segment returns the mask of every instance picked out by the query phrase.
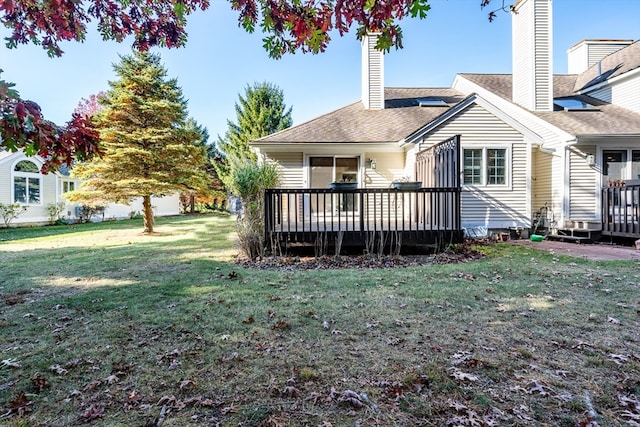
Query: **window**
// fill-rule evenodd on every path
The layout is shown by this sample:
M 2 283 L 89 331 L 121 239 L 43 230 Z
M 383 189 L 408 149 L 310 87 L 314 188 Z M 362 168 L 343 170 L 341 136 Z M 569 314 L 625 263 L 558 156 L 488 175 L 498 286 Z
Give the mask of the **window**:
M 472 149 L 463 149 L 463 180 L 465 185 L 506 185 L 508 169 L 507 166 L 507 149 L 503 148 L 476 148 Z
M 31 161 L 23 160 L 17 163 L 13 170 L 13 183 L 14 203 L 29 204 L 40 204 L 40 199 L 41 177 L 39 169 L 37 165 Z
M 464 149 L 464 183 L 478 185 L 482 184 L 482 149 Z
M 75 182 L 71 181 L 62 181 L 62 193 L 66 193 L 70 191 L 74 191 L 75 189 Z
M 619 150 L 603 150 L 602 154 L 603 162 L 603 166 L 602 170 L 604 181 L 602 182 L 631 179 L 636 179 L 640 174 L 640 150 L 633 150 L 621 149 Z

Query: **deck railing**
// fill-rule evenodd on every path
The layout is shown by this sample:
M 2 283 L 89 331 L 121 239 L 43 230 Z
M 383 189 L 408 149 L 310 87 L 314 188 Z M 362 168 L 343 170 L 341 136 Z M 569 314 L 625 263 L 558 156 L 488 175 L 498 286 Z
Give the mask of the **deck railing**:
M 368 245 L 374 238 L 381 239 L 386 234 L 402 240 L 402 245 L 431 245 L 446 240 L 456 242 L 462 241 L 460 211 L 460 188 L 423 188 L 415 190 L 399 190 L 390 189 L 358 189 L 351 191 L 343 191 L 328 189 L 270 189 L 265 192 L 265 234 L 269 240 L 290 243 L 302 243 L 315 244 L 321 237 L 331 246 L 339 239 L 340 245 Z
M 625 185 L 621 186 L 604 187 L 601 194 L 602 218 L 602 234 L 606 235 L 624 237 L 636 238 L 640 237 L 640 223 L 639 219 L 640 209 L 640 185 Z

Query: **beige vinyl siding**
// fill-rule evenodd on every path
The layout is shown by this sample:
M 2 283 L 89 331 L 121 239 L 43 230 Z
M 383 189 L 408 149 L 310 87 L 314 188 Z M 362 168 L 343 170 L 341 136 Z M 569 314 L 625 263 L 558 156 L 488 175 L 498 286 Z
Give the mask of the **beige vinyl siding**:
M 404 153 L 372 153 L 366 152 L 364 158 L 365 173 L 364 188 L 388 188 L 393 180 L 400 178 L 405 175 L 405 164 Z M 373 157 L 376 161 L 376 170 L 370 169 L 367 160 Z
M 554 210 L 553 204 L 552 171 L 553 155 L 543 152 L 538 149 L 533 149 L 532 176 L 532 213 L 545 206 Z
M 421 148 L 426 148 L 460 133 L 462 148 L 502 147 L 507 148 L 510 162 L 507 166 L 508 186 L 464 186 L 461 197 L 463 225 L 482 225 L 488 228 L 504 228 L 512 226 L 529 226 L 530 222 L 527 192 L 527 156 L 529 155 L 523 135 L 479 106 L 473 105 L 459 115 L 453 120 L 444 124 L 432 132 Z
M 365 153 L 364 159 L 365 159 L 365 188 L 389 188 L 393 180 L 401 178 L 405 175 L 405 153 L 372 153 Z M 372 218 L 376 218 L 380 221 L 388 221 L 389 217 L 390 208 L 394 203 L 394 199 L 387 196 L 369 194 L 365 203 L 365 216 Z M 369 158 L 376 158 L 376 170 L 369 169 L 366 162 Z
M 598 90 L 589 93 L 589 95 L 606 102 L 640 113 L 640 73 L 636 73 L 634 77 L 619 81 L 614 84 L 606 86 Z
M 540 209 L 545 207 L 551 212 L 548 212 L 549 219 L 556 221 L 559 225 L 562 218 L 563 207 L 564 181 L 564 170 L 563 157 L 546 153 L 538 149 L 534 149 L 533 157 L 532 178 L 532 198 L 532 217 Z
M 304 188 L 303 154 L 301 152 L 283 153 L 278 152 L 269 154 L 269 158 L 279 163 L 280 166 L 281 176 L 279 188 L 295 188 L 300 189 Z
M 598 204 L 596 195 L 597 193 L 596 172 L 589 166 L 585 160 L 586 153 L 596 153 L 596 146 L 591 146 L 583 145 L 579 146 L 568 148 L 569 169 L 570 176 L 569 195 L 569 217 L 566 221 L 596 220 L 597 216 Z

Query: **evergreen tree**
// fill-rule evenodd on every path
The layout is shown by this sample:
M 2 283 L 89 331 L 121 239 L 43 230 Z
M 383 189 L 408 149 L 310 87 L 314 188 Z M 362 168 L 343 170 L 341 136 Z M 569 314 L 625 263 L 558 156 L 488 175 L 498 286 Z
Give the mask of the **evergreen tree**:
M 240 96 L 239 101 L 235 106 L 237 122 L 227 121 L 228 129 L 223 138 L 218 136 L 217 146 L 225 158 L 230 158 L 256 160 L 256 154 L 249 149 L 249 142 L 287 128 L 292 125 L 291 108 L 286 108 L 283 92 L 276 86 L 266 82 L 246 86 L 244 97 Z M 229 162 L 215 162 L 216 168 L 219 176 L 225 184 L 229 187 Z
M 144 233 L 153 233 L 152 196 L 165 196 L 178 191 L 191 191 L 206 190 L 209 181 L 205 169 L 207 159 L 202 129 L 187 125 L 187 104 L 175 79 L 169 79 L 158 55 L 147 52 L 138 52 L 128 56 L 121 56 L 121 62 L 113 67 L 120 80 L 109 82 L 110 89 L 100 101 L 104 108 L 94 118 L 105 150 L 102 157 L 78 166 L 74 170 L 75 175 L 85 180 L 80 189 L 69 194 L 68 199 L 81 202 L 100 199 L 114 202 L 127 203 L 140 196 L 143 200 Z

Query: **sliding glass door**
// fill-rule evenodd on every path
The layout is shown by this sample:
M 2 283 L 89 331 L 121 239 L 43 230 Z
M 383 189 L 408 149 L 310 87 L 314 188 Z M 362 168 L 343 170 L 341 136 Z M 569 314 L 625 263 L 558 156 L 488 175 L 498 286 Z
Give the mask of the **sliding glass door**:
M 359 163 L 359 157 L 353 157 L 319 156 L 309 157 L 309 165 L 310 175 L 309 180 L 311 188 L 321 188 L 328 189 L 333 182 L 357 182 Z M 357 198 L 355 193 L 344 193 L 340 194 L 312 195 L 311 206 L 312 212 L 317 214 L 320 213 L 352 212 L 357 210 Z

